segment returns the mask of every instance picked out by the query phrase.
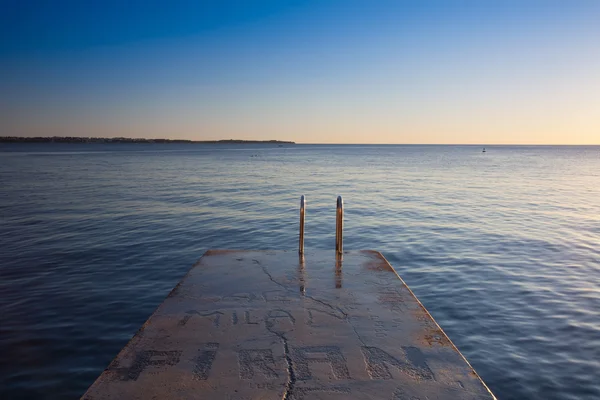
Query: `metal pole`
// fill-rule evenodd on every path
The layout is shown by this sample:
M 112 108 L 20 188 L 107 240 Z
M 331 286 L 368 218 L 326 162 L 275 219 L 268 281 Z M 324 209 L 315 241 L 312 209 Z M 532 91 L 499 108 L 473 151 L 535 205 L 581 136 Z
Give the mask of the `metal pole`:
M 343 252 L 343 201 L 342 196 L 337 196 L 336 223 L 336 253 L 340 256 Z
M 303 195 L 301 196 L 300 205 L 300 216 L 299 237 L 299 254 L 303 254 L 304 252 L 304 236 L 305 214 L 305 196 Z

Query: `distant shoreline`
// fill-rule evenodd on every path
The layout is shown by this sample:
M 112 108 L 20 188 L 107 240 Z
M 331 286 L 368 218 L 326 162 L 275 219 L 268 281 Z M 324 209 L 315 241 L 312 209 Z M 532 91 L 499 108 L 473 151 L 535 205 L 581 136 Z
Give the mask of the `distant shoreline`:
M 172 139 L 157 139 L 135 138 L 125 138 L 121 137 L 109 138 L 81 137 L 24 137 L 0 136 L 0 143 L 162 143 L 176 143 L 199 144 L 296 144 L 292 141 L 268 140 L 240 140 L 236 139 L 218 140 L 199 141 Z

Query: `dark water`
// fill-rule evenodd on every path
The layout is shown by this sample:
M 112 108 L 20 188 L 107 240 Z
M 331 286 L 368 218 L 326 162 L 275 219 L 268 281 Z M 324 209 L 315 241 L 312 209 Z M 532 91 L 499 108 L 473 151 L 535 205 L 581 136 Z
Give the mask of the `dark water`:
M 345 249 L 374 249 L 381 250 L 500 399 L 600 399 L 600 147 L 490 147 L 484 155 L 477 146 L 337 146 L 103 145 L 34 145 L 2 145 L 0 153 L 0 398 L 76 398 L 82 394 L 202 253 L 209 248 L 256 249 L 296 249 L 297 221 L 299 195 L 305 194 L 308 200 L 306 250 L 334 248 L 335 196 L 343 194 L 346 208 Z

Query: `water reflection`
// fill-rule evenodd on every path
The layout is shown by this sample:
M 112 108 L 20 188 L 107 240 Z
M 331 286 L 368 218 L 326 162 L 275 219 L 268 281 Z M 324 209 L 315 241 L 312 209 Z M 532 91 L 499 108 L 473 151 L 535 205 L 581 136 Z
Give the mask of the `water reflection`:
M 342 266 L 343 258 L 341 254 L 340 254 L 336 256 L 335 273 L 335 285 L 336 289 L 338 289 L 342 288 L 342 280 L 343 282 L 342 275 Z
M 299 256 L 298 275 L 298 279 L 300 286 L 299 288 L 302 295 L 305 295 L 306 291 L 305 268 L 305 260 L 304 255 L 302 252 Z

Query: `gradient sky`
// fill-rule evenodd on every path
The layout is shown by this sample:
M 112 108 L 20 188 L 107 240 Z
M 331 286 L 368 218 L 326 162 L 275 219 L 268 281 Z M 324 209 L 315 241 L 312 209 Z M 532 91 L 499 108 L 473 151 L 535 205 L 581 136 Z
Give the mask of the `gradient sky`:
M 193 139 L 274 139 L 313 143 L 600 144 L 600 1 L 555 0 L 371 1 L 249 1 L 216 0 L 206 1 L 38 1 L 0 0 L 0 136 L 112 136 Z

